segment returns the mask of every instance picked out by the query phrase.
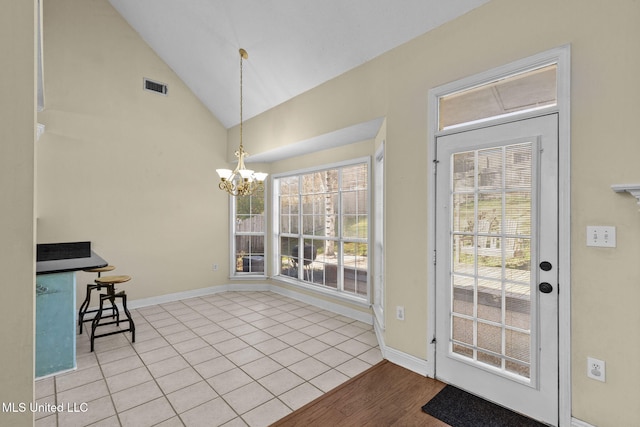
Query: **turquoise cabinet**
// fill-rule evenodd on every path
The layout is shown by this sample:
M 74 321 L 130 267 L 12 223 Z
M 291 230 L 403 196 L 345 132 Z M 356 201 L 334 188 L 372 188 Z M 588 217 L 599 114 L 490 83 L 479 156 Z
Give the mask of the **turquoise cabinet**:
M 76 272 L 62 272 L 64 273 L 42 274 L 36 276 L 36 362 L 35 377 L 41 377 L 76 368 Z

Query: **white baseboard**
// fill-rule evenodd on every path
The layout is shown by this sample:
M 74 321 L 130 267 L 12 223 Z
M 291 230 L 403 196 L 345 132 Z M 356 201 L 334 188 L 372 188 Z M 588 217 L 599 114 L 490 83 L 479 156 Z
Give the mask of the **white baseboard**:
M 571 421 L 571 426 L 574 427 L 598 427 L 580 420 L 575 418 L 572 418 Z
M 228 291 L 230 285 L 219 285 L 221 286 L 216 286 L 180 292 L 145 298 L 128 301 L 128 308 L 135 309 L 155 305 L 173 302 L 181 300 L 215 294 Z
M 385 347 L 383 351 L 382 349 L 383 357 L 391 362 L 417 373 L 426 377 L 429 370 L 429 365 L 428 361 L 420 359 L 416 357 L 400 351 L 390 347 Z
M 431 367 L 429 361 L 424 360 L 400 351 L 391 347 L 386 346 L 382 333 L 379 326 L 376 321 L 374 328 L 382 354 L 384 359 L 388 360 L 393 363 L 417 373 L 427 377 Z
M 128 308 L 135 309 L 148 306 L 173 302 L 185 299 L 210 295 L 223 292 L 236 291 L 269 291 L 339 314 L 370 325 L 373 324 L 373 314 L 354 309 L 335 303 L 278 286 L 265 283 L 233 283 L 181 292 L 128 301 Z

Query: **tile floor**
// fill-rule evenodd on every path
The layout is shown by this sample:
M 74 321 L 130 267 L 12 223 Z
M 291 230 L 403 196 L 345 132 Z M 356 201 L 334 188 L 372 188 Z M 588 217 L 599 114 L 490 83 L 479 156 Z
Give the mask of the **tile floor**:
M 36 381 L 36 401 L 45 410 L 35 413 L 36 427 L 109 426 L 265 426 L 277 420 L 382 360 L 381 354 L 372 326 L 271 292 L 227 292 L 132 310 L 136 328 L 136 342 L 132 344 L 128 333 L 95 339 L 95 352 L 91 353 L 88 332 L 77 337 L 77 370 Z M 51 408 L 62 404 L 63 412 L 55 412 Z

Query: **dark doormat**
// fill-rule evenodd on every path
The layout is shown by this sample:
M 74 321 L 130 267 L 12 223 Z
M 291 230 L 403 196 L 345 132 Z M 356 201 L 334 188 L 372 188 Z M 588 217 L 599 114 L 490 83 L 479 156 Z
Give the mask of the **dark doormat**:
M 545 425 L 495 404 L 487 401 L 448 384 L 432 399 L 421 408 L 424 412 L 454 427 L 545 427 Z

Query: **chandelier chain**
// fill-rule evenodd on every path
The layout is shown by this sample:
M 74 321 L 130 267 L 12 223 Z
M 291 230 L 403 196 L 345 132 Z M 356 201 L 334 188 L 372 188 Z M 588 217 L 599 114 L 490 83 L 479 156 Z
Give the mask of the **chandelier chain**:
M 241 151 L 243 148 L 243 54 L 247 54 L 240 51 L 240 131 L 239 129 L 240 135 L 240 142 L 239 146 Z
M 232 196 L 247 196 L 259 191 L 263 191 L 265 178 L 269 174 L 261 172 L 255 172 L 245 167 L 244 158 L 249 154 L 244 151 L 243 144 L 243 60 L 248 58 L 248 53 L 243 49 L 239 49 L 240 57 L 240 111 L 239 148 L 235 154 L 238 159 L 237 167 L 233 170 L 227 169 L 218 169 L 216 170 L 220 177 L 219 188 Z

